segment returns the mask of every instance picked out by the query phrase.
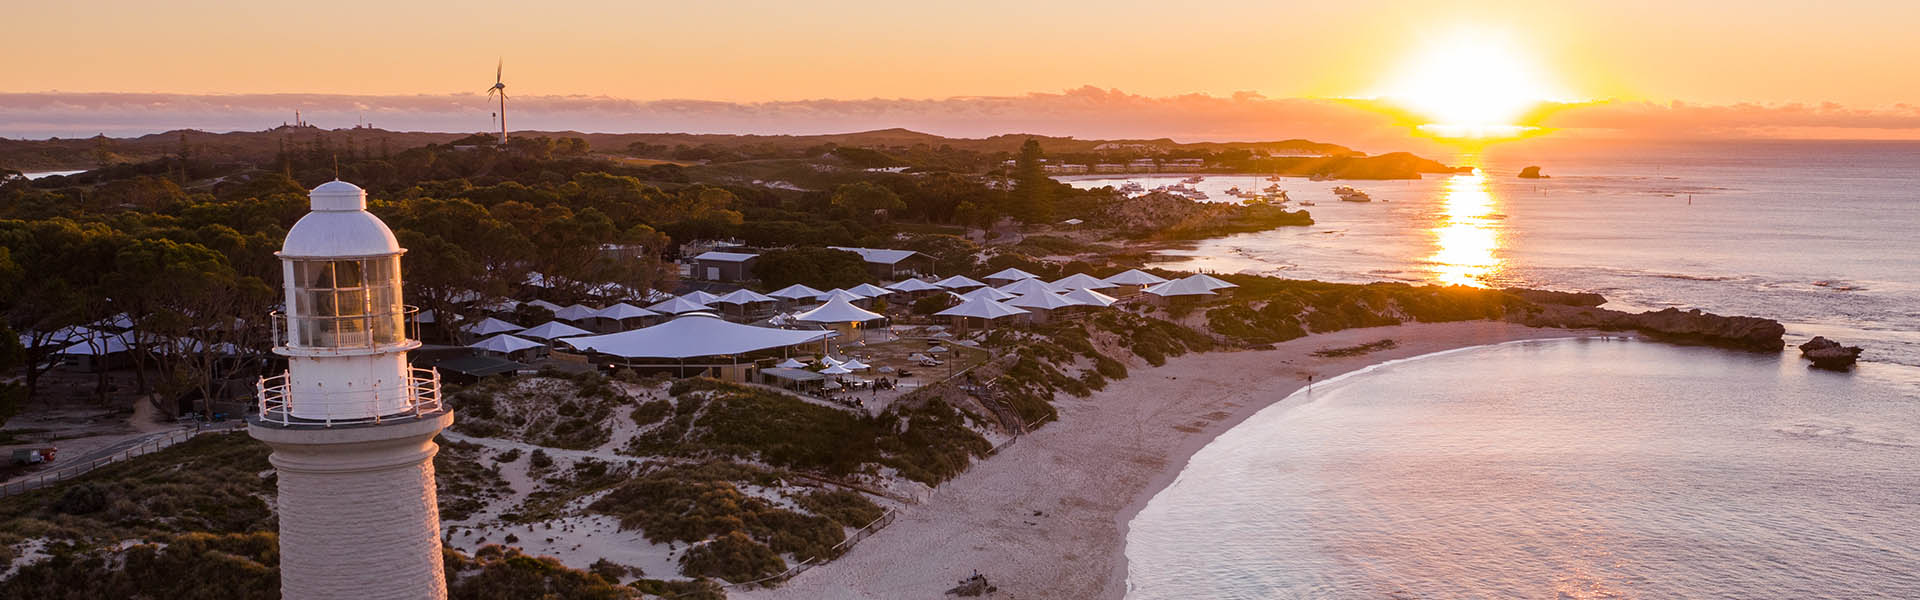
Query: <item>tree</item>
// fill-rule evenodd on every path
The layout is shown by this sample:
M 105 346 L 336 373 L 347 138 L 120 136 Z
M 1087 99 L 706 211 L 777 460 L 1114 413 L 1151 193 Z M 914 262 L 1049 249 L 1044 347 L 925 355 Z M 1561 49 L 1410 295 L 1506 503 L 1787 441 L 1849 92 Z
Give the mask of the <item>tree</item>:
M 1047 223 L 1052 221 L 1053 215 L 1052 199 L 1055 182 L 1045 175 L 1043 164 L 1044 154 L 1037 140 L 1027 139 L 1016 158 L 1015 187 L 1012 197 L 1013 206 L 1009 207 L 1008 213 L 1015 218 L 1028 223 Z
M 873 281 L 863 259 L 856 253 L 828 248 L 796 248 L 762 253 L 755 262 L 754 273 L 767 288 L 775 289 L 799 283 L 818 289 L 845 288 Z
M 884 221 L 884 216 L 903 210 L 906 206 L 899 196 L 891 189 L 866 181 L 855 182 L 836 187 L 830 200 L 831 205 L 851 212 L 856 218 L 873 223 Z

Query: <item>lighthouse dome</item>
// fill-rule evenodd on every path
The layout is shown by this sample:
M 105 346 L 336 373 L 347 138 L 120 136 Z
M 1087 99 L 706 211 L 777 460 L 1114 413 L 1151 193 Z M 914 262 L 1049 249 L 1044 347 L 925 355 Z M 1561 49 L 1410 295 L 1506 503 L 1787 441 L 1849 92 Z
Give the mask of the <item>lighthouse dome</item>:
M 392 232 L 380 219 L 365 210 L 365 193 L 363 189 L 350 183 L 335 180 L 318 186 L 310 192 L 311 212 L 298 221 L 288 233 L 280 253 L 284 257 L 365 257 L 397 254 L 403 251 Z

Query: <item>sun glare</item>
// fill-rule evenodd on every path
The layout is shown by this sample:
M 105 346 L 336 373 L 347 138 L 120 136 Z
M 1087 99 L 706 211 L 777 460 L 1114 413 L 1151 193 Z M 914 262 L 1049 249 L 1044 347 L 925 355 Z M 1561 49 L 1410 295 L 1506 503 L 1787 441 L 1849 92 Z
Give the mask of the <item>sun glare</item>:
M 1527 127 L 1519 120 L 1546 100 L 1559 96 L 1548 78 L 1519 46 L 1499 34 L 1480 31 L 1458 31 L 1448 36 L 1434 38 L 1409 55 L 1400 70 L 1388 79 L 1377 95 L 1425 120 L 1421 128 L 1441 137 L 1494 137 L 1518 134 Z

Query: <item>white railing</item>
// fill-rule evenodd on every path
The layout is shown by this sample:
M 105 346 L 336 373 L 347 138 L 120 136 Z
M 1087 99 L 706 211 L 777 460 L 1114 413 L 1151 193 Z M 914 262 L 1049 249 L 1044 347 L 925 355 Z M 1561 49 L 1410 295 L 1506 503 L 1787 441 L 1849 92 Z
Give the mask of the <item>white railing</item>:
M 441 379 L 437 369 L 409 368 L 403 384 L 379 389 L 320 393 L 301 392 L 297 406 L 288 373 L 260 378 L 257 389 L 259 418 L 262 422 L 287 426 L 332 426 L 382 422 L 392 420 L 417 418 L 441 410 Z

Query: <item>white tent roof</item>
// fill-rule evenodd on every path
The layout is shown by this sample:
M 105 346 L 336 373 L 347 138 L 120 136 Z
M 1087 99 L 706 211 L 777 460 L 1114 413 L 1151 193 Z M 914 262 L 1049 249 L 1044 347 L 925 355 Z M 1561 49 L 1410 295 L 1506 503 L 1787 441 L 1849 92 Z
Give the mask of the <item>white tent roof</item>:
M 517 331 L 525 329 L 521 326 L 492 317 L 488 317 L 464 328 L 468 333 L 479 335 L 489 335 Z
M 1143 292 L 1165 297 L 1178 296 L 1209 295 L 1216 295 L 1204 282 L 1186 278 L 1176 280 L 1154 285 L 1144 288 Z
M 1152 285 L 1166 282 L 1167 280 L 1158 276 L 1136 269 L 1133 269 L 1104 278 L 1105 282 L 1121 285 Z
M 841 367 L 852 370 L 864 370 L 870 368 L 870 366 L 865 364 L 856 359 L 849 359 L 849 360 L 841 364 Z
M 44 337 L 43 345 L 64 345 L 93 336 L 103 334 L 96 330 L 83 326 L 68 326 L 54 331 Z M 24 347 L 32 348 L 34 335 L 29 333 L 18 335 L 19 343 Z
M 1000 302 L 981 299 L 973 299 L 937 313 L 938 316 L 957 316 L 982 318 L 991 320 L 1014 315 L 1028 313 L 1024 309 L 1008 306 Z
M 680 296 L 680 297 L 699 304 L 711 304 L 720 297 L 700 289 Z
M 581 304 L 575 304 L 554 311 L 554 316 L 559 319 L 571 321 L 576 321 L 597 316 L 598 310 Z
M 896 293 L 893 290 L 873 285 L 869 283 L 863 283 L 848 289 L 850 292 L 871 298 Z
M 469 345 L 471 347 L 494 352 L 510 353 L 528 349 L 542 347 L 544 344 L 503 333 Z
M 1080 288 L 1069 292 L 1063 295 L 1064 298 L 1082 305 L 1102 307 L 1112 306 L 1118 299 L 1090 289 Z
M 586 335 L 592 332 L 555 321 L 549 322 L 517 332 L 517 336 L 550 340 L 559 338 Z
M 829 337 L 833 332 L 818 330 L 790 330 L 760 327 L 729 322 L 709 315 L 686 315 L 659 325 L 613 334 L 569 338 L 562 341 L 576 348 L 627 358 L 685 358 L 720 355 L 731 355 L 814 342 Z
M 129 350 L 133 344 L 132 333 L 125 333 L 112 335 L 96 332 L 86 336 L 79 341 L 61 349 L 57 354 L 74 355 L 105 355 Z
M 943 288 L 950 289 L 958 289 L 983 286 L 987 284 L 969 278 L 964 276 L 956 275 L 934 283 L 933 285 Z
M 1117 287 L 1117 285 L 1083 273 L 1076 273 L 1052 282 L 1051 285 L 1057 289 L 1064 290 L 1087 289 L 1107 289 Z
M 775 365 L 778 368 L 804 368 L 807 364 L 790 357 Z
M 824 302 L 830 301 L 836 299 L 843 299 L 850 302 L 868 299 L 867 296 L 846 290 L 837 288 L 819 295 L 814 299 Z
M 825 355 L 818 361 L 822 364 L 830 366 L 835 366 L 843 363 L 844 362 L 830 355 Z
M 1202 273 L 1195 274 L 1181 279 L 1184 280 L 1193 280 L 1206 286 L 1210 290 L 1239 287 L 1237 285 Z
M 607 319 L 620 320 L 653 316 L 657 316 L 661 313 L 637 307 L 623 302 L 611 305 L 596 311 L 594 316 Z
M 1049 310 L 1079 305 L 1078 304 L 1055 293 L 1032 293 L 1004 302 L 1010 306 Z
M 907 279 L 891 284 L 884 286 L 891 290 L 901 292 L 916 292 L 943 289 L 939 286 L 928 283 L 919 279 Z
M 1023 279 L 1002 286 L 996 289 L 1003 292 L 1025 296 L 1039 294 L 1053 294 L 1064 290 L 1057 288 L 1037 278 Z
M 650 310 L 661 313 L 676 314 L 699 311 L 709 311 L 714 310 L 705 304 L 692 301 L 683 297 L 678 297 L 646 307 Z
M 773 297 L 794 300 L 815 298 L 825 292 L 800 284 L 795 284 L 768 294 Z
M 832 375 L 840 375 L 853 373 L 854 372 L 843 365 L 832 365 L 820 371 L 821 374 Z
M 1014 281 L 1028 279 L 1036 279 L 1038 276 L 1016 268 L 1008 268 L 985 277 L 988 281 L 995 280 L 999 280 Z
M 1017 297 L 1017 295 L 1012 293 L 989 287 L 984 287 L 957 295 L 964 301 L 977 300 L 985 300 L 994 301 L 1005 300 Z
M 742 288 L 716 298 L 708 303 L 718 303 L 738 305 L 765 302 L 773 302 L 777 299 L 753 291 L 749 289 Z
M 437 316 L 434 310 L 429 309 L 418 312 L 415 318 L 415 322 L 426 324 L 437 323 Z
M 834 298 L 819 306 L 793 316 L 793 320 L 804 322 L 823 323 L 834 323 L 861 322 L 884 318 L 882 315 L 854 306 L 847 300 L 843 298 Z
M 551 311 L 557 312 L 563 308 L 562 306 L 552 302 L 537 299 L 526 303 L 529 305 L 541 307 Z

